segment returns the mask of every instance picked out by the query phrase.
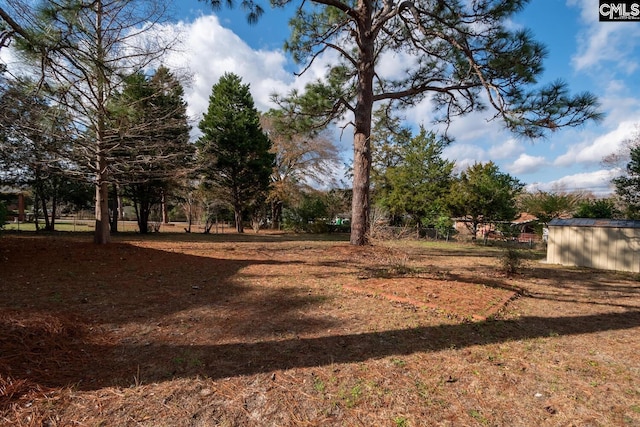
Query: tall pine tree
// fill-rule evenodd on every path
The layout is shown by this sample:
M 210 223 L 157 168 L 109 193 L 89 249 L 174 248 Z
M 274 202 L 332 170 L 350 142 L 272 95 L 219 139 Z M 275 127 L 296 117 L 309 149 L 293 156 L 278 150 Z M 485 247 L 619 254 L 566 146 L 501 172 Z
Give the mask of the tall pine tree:
M 353 127 L 353 182 L 351 244 L 358 245 L 366 244 L 369 222 L 372 119 L 374 105 L 390 104 L 395 108 L 406 108 L 428 98 L 436 110 L 436 118 L 449 125 L 455 117 L 491 107 L 488 117 L 500 118 L 506 127 L 518 134 L 533 138 L 540 137 L 551 131 L 601 118 L 596 98 L 588 93 L 571 95 L 565 82 L 555 81 L 547 85 L 539 84 L 546 48 L 533 39 L 531 32 L 512 25 L 513 17 L 526 6 L 527 0 L 440 0 L 418 1 L 394 0 L 312 0 L 307 2 L 294 0 L 269 0 L 275 8 L 297 3 L 296 14 L 290 22 L 292 32 L 284 48 L 307 70 L 320 55 L 331 51 L 336 59 L 328 74 L 308 85 L 303 93 L 295 92 L 279 100 L 283 108 L 292 114 L 294 127 L 307 123 L 310 117 L 315 117 L 315 125 L 322 126 L 332 121 L 348 118 Z M 258 0 L 245 0 L 241 6 L 249 12 L 249 22 L 255 21 L 263 11 Z M 386 72 L 391 62 L 404 71 L 392 77 Z M 202 0 L 216 7 L 223 3 L 219 0 Z
M 0 47 L 5 46 L 10 38 L 15 38 L 15 46 L 27 57 L 38 63 L 43 74 L 42 83 L 55 89 L 56 104 L 68 110 L 74 121 L 74 146 L 82 156 L 81 164 L 89 168 L 95 185 L 95 222 L 94 243 L 103 244 L 110 242 L 110 230 L 108 193 L 112 178 L 112 155 L 121 139 L 109 134 L 107 108 L 113 97 L 121 89 L 122 77 L 147 67 L 171 48 L 175 40 L 158 29 L 168 16 L 166 0 L 93 1 L 75 0 L 40 0 L 34 1 L 16 0 L 0 2 L 0 27 L 7 30 L 0 35 Z M 141 42 L 141 38 L 146 34 L 154 34 Z
M 274 155 L 270 152 L 271 142 L 261 129 L 259 115 L 250 92 L 248 84 L 242 84 L 240 77 L 232 73 L 226 73 L 212 89 L 208 110 L 199 125 L 203 135 L 197 142 L 200 168 L 206 185 L 218 193 L 220 197 L 232 206 L 235 216 L 236 231 L 243 233 L 243 216 L 253 209 L 257 209 L 266 198 L 274 163 Z

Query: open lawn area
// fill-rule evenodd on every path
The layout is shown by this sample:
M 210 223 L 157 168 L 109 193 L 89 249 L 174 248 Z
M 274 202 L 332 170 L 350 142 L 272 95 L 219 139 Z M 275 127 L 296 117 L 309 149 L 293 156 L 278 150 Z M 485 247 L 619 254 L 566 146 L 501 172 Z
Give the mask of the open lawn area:
M 89 233 L 59 233 L 44 236 L 24 233 L 4 233 L 0 238 L 0 425 L 28 426 L 640 426 L 640 283 L 636 275 L 571 268 L 543 264 L 544 252 L 524 252 L 528 260 L 518 273 L 508 277 L 499 267 L 503 249 L 454 243 L 380 242 L 364 247 L 350 247 L 345 236 L 302 236 L 283 234 L 216 235 L 163 233 L 148 236 L 121 234 L 108 246 L 95 246 Z

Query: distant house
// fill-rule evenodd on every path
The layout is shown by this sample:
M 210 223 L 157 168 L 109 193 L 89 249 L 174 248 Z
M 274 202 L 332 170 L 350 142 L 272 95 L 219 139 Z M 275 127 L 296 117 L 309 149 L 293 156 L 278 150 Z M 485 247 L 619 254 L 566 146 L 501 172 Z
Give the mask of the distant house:
M 554 219 L 548 224 L 549 228 L 547 255 L 547 262 L 557 264 L 621 271 L 640 272 L 640 221 L 627 220 L 589 219 L 575 218 L 571 219 Z
M 536 242 L 540 240 L 540 236 L 536 233 L 536 229 L 535 227 L 538 223 L 538 218 L 530 213 L 522 212 L 517 218 L 510 222 L 513 229 L 519 231 L 516 239 L 520 242 L 527 242 L 531 243 Z
M 537 217 L 529 213 L 523 212 L 518 217 L 511 221 L 504 221 L 500 223 L 481 223 L 478 228 L 478 238 L 482 238 L 486 237 L 490 239 L 505 239 L 504 235 L 496 230 L 496 226 L 500 224 L 507 225 L 511 228 L 512 232 L 511 237 L 521 242 L 534 242 L 541 239 L 535 232 L 535 226 L 538 221 Z M 468 217 L 454 218 L 454 228 L 460 235 L 465 236 L 470 235 L 470 227 L 471 219 Z

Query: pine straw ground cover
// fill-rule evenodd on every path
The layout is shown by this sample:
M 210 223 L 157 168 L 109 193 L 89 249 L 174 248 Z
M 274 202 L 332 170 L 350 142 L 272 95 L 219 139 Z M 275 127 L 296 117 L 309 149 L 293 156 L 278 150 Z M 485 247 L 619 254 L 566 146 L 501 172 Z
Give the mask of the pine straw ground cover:
M 316 239 L 286 235 L 124 235 L 105 247 L 93 246 L 90 235 L 59 235 L 5 234 L 0 240 L 0 424 L 22 426 L 216 426 L 583 426 L 640 425 L 640 285 L 635 275 L 558 267 L 531 260 L 520 273 L 508 278 L 498 270 L 500 250 L 485 247 L 407 242 L 355 248 L 339 238 Z

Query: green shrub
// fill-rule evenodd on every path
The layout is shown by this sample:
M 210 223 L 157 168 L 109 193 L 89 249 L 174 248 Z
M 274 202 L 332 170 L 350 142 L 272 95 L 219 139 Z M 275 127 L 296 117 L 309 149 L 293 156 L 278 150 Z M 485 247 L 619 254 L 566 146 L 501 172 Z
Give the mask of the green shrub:
M 283 209 L 283 225 L 285 229 L 297 232 L 324 233 L 329 232 L 329 227 L 326 220 L 328 213 L 326 204 L 320 195 L 316 194 L 304 194 L 299 202 L 294 206 Z
M 306 229 L 309 233 L 318 234 L 324 234 L 329 232 L 330 230 L 329 224 L 323 221 L 315 221 L 307 225 Z
M 500 257 L 500 264 L 502 271 L 509 275 L 513 275 L 517 273 L 524 264 L 524 257 L 521 251 L 511 247 L 505 249 Z

